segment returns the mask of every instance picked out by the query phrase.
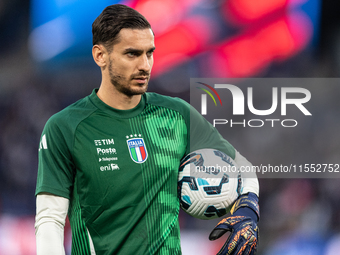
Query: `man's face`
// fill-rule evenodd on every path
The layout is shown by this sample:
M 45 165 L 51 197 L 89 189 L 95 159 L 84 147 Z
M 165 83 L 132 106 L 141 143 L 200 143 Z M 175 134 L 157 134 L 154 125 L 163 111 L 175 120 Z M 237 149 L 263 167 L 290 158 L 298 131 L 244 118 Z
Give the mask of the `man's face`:
M 153 64 L 153 52 L 155 49 L 154 40 L 154 36 L 151 29 L 122 29 L 119 34 L 119 43 L 115 44 L 112 51 L 109 55 L 109 60 L 108 69 L 111 83 L 118 91 L 128 96 L 139 95 L 145 93 L 147 90 L 151 71 Z

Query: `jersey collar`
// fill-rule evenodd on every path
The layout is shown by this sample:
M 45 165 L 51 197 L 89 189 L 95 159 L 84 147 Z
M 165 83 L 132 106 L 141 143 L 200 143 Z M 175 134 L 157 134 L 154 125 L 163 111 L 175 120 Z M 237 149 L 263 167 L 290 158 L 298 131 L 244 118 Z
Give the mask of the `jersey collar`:
M 89 97 L 91 101 L 96 107 L 109 114 L 115 117 L 122 118 L 130 118 L 134 117 L 138 115 L 144 110 L 146 103 L 146 94 L 142 94 L 141 100 L 137 106 L 131 109 L 127 110 L 119 110 L 112 107 L 106 104 L 97 96 L 98 88 L 93 90 L 93 91 Z

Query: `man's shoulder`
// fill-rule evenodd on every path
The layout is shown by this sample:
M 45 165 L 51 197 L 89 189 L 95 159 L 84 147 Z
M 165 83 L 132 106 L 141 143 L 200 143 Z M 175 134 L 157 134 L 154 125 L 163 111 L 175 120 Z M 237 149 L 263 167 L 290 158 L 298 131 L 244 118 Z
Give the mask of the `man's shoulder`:
M 76 127 L 81 121 L 85 119 L 95 111 L 98 109 L 90 102 L 89 96 L 86 97 L 82 98 L 68 106 L 51 116 L 47 123 L 47 125 L 56 125 L 60 127 L 64 126 L 71 127 Z
M 177 111 L 183 114 L 187 114 L 189 112 L 190 108 L 190 104 L 188 103 L 184 100 L 180 98 L 163 95 L 157 93 L 151 92 L 147 92 L 146 94 L 147 100 L 147 104 L 166 108 L 176 111 Z

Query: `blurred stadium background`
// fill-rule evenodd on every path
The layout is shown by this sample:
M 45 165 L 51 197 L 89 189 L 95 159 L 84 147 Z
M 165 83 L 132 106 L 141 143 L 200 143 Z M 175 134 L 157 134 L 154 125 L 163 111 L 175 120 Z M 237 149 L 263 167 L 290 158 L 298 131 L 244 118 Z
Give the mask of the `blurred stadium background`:
M 69 0 L 1 0 L 0 8 L 0 182 L 0 255 L 35 255 L 34 217 L 35 211 L 35 199 L 34 195 L 37 170 L 37 152 L 41 132 L 46 121 L 51 115 L 77 100 L 87 95 L 100 84 L 100 71 L 93 61 L 91 54 L 91 24 L 105 6 L 120 2 L 135 8 L 147 17 L 152 25 L 156 36 L 155 62 L 149 90 L 169 95 L 180 97 L 188 101 L 190 78 L 211 77 L 330 77 L 340 77 L 340 2 L 335 0 L 149 0 L 113 1 L 105 0 L 91 1 Z M 260 179 L 260 196 L 261 214 L 259 255 L 340 255 L 340 179 Z M 330 160 L 339 160 L 340 150 L 340 139 L 338 133 L 340 123 L 338 103 L 339 89 L 324 89 L 320 86 L 319 93 L 312 95 L 319 104 L 317 110 L 324 114 L 330 125 L 317 125 L 319 119 L 314 119 L 313 127 L 303 134 L 309 142 L 299 142 L 297 133 L 288 143 L 286 134 L 278 133 L 260 138 L 252 136 L 245 131 L 227 138 L 251 161 L 261 162 L 270 156 L 270 147 L 282 145 L 282 158 L 286 153 L 297 158 L 302 151 L 305 163 L 309 163 L 308 150 L 317 149 L 322 163 L 326 163 Z M 180 213 L 183 255 L 215 254 L 222 245 L 221 241 L 209 242 L 207 237 L 216 222 L 197 220 Z M 67 225 L 65 242 L 69 253 L 70 243 L 70 231 Z M 273 163 L 284 161 L 276 154 Z

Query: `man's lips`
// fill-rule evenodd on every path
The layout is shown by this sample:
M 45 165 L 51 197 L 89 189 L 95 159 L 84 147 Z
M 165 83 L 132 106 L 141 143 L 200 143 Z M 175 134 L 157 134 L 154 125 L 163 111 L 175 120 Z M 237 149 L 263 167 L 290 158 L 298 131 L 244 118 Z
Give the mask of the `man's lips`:
M 147 81 L 149 77 L 145 76 L 141 77 L 134 77 L 133 79 L 138 81 L 143 82 Z

